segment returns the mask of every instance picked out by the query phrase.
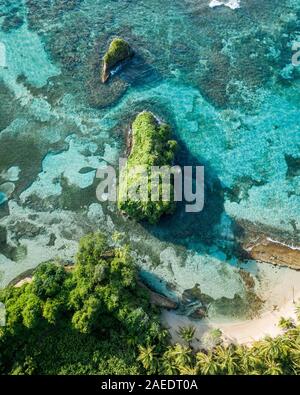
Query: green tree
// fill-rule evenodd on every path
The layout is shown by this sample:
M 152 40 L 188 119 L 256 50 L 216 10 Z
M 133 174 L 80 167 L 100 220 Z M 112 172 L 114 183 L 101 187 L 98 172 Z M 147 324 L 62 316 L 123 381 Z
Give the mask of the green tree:
M 219 372 L 219 366 L 214 357 L 213 353 L 210 350 L 207 354 L 203 352 L 198 352 L 196 355 L 197 367 L 200 374 L 207 375 L 217 375 Z
M 259 370 L 261 365 L 261 360 L 254 351 L 254 349 L 243 345 L 238 345 L 236 348 L 236 355 L 238 359 L 238 364 L 240 373 L 245 374 L 259 374 Z
M 139 355 L 137 359 L 141 362 L 146 371 L 151 374 L 155 374 L 157 372 L 158 364 L 158 356 L 155 350 L 155 346 L 151 346 L 149 345 L 145 347 L 140 345 L 139 348 Z
M 269 336 L 268 336 L 263 340 L 261 341 L 256 343 L 254 347 L 255 347 L 257 351 L 260 356 L 266 359 L 270 357 L 271 358 L 275 360 L 280 359 L 285 359 L 287 356 L 289 352 L 289 348 L 288 339 L 285 338 L 280 336 L 273 338 Z
M 281 329 L 286 330 L 286 331 L 295 327 L 295 324 L 293 320 L 294 319 L 281 317 L 278 325 Z
M 24 326 L 28 328 L 33 328 L 39 325 L 42 316 L 42 312 L 41 303 L 39 299 L 36 295 L 28 293 L 27 295 L 26 293 L 26 301 L 24 305 L 22 310 L 23 322 Z
M 283 374 L 283 370 L 281 365 L 280 363 L 275 361 L 270 358 L 267 358 L 265 361 L 265 365 L 266 369 L 264 371 L 264 375 L 279 375 Z
M 192 361 L 192 351 L 189 347 L 183 346 L 180 344 L 176 344 L 172 347 L 172 351 L 171 354 L 174 361 L 178 369 L 179 369 L 183 366 L 189 365 Z
M 181 338 L 188 343 L 189 347 L 190 347 L 195 335 L 195 327 L 191 326 L 187 326 L 189 327 L 180 327 L 178 333 Z
M 60 265 L 55 264 L 51 263 L 47 263 L 42 265 L 35 271 L 34 276 L 34 280 L 32 284 L 32 292 L 41 299 L 45 299 L 49 297 L 53 297 L 57 295 L 62 289 L 65 280 L 67 276 L 65 269 Z
M 176 364 L 175 366 L 173 350 L 173 346 L 167 346 L 166 350 L 165 351 L 162 356 L 160 363 L 161 367 L 161 369 L 160 369 L 162 374 L 170 375 L 174 375 L 178 374 L 178 370 Z
M 213 328 L 213 329 L 204 335 L 202 341 L 203 347 L 206 349 L 212 349 L 216 347 L 218 345 L 222 344 L 222 332 L 221 330 L 217 328 Z
M 238 372 L 238 358 L 236 354 L 235 353 L 235 349 L 233 345 L 228 346 L 226 347 L 218 345 L 214 351 L 214 355 L 217 362 L 223 374 L 227 374 L 232 375 Z

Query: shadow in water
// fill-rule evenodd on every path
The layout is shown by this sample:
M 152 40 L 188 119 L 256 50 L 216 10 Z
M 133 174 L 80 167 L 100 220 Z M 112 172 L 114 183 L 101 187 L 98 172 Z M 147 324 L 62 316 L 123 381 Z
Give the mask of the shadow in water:
M 180 202 L 174 215 L 170 216 L 166 216 L 162 218 L 158 225 L 152 226 L 145 223 L 145 228 L 161 240 L 186 246 L 192 247 L 194 243 L 202 243 L 209 246 L 214 244 L 215 235 L 214 228 L 220 221 L 222 213 L 224 212 L 224 192 L 220 181 L 209 165 L 196 158 L 189 153 L 184 143 L 179 140 L 180 150 L 177 159 L 177 165 L 184 166 L 204 166 L 205 170 L 205 192 L 204 190 L 205 200 L 204 208 L 201 212 L 195 213 L 186 213 L 186 206 L 187 202 Z

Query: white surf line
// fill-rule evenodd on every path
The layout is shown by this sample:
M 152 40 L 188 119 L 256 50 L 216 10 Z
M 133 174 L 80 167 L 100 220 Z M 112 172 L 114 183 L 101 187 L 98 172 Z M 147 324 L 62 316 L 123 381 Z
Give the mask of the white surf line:
M 267 237 L 267 240 L 273 243 L 281 245 L 289 248 L 293 250 L 298 250 L 299 252 L 300 248 L 300 247 L 291 245 L 275 240 L 271 239 L 273 238 Z
M 233 10 L 239 8 L 240 8 L 240 0 L 230 0 L 226 2 L 225 1 L 213 0 L 209 3 L 209 6 L 210 8 L 214 8 L 220 6 L 224 6 L 228 7 Z

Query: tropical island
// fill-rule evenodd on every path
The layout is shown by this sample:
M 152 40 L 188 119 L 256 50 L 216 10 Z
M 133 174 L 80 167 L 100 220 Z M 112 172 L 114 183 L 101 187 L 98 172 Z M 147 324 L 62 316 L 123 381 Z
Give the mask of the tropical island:
M 170 182 L 170 179 L 165 179 L 160 175 L 157 187 L 158 189 L 158 197 L 157 201 L 150 200 L 151 188 L 151 167 L 156 166 L 160 168 L 164 166 L 166 170 L 173 166 L 178 145 L 176 141 L 172 139 L 172 132 L 171 127 L 157 119 L 154 114 L 145 111 L 137 115 L 132 125 L 130 133 L 130 152 L 128 158 L 127 164 L 121 175 L 121 179 L 126 181 L 121 183 L 119 194 L 118 206 L 121 211 L 130 217 L 140 221 L 146 220 L 152 224 L 157 223 L 162 215 L 172 214 L 177 206 L 174 200 L 174 189 L 172 184 L 170 187 L 170 196 L 169 200 L 163 200 L 162 192 L 164 185 Z M 141 192 L 137 198 L 132 198 L 130 194 Z M 142 185 L 145 186 L 144 197 L 141 191 Z M 146 174 L 140 171 L 140 166 L 144 167 Z M 145 175 L 147 179 L 145 183 Z

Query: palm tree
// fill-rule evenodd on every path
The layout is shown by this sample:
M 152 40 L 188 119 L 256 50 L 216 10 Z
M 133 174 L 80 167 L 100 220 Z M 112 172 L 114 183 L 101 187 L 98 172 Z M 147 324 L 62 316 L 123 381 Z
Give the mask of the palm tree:
M 172 349 L 169 354 L 173 359 L 175 363 L 178 368 L 184 366 L 188 365 L 191 363 L 192 359 L 192 354 L 191 349 L 185 346 L 179 345 L 181 344 L 176 344 L 176 345 L 172 347 Z
M 173 351 L 173 346 L 168 346 L 165 352 L 164 353 L 161 361 L 162 373 L 168 375 L 174 375 L 178 374 L 178 370 L 175 364 L 175 362 L 173 356 L 174 356 Z
M 159 343 L 164 343 L 170 336 L 170 334 L 168 330 L 166 329 L 160 329 L 159 334 L 158 332 L 157 336 Z
M 251 349 L 246 346 L 240 345 L 242 346 L 237 346 L 236 351 L 236 355 L 238 359 L 239 367 L 240 372 L 243 374 L 259 374 L 259 370 L 258 369 L 260 365 L 260 360 L 255 353 L 254 349 L 252 347 Z
M 291 318 L 287 318 L 281 317 L 278 325 L 280 328 L 286 331 L 287 331 L 291 329 L 295 328 L 295 324 L 293 320 Z
M 178 332 L 177 332 L 180 337 L 185 341 L 187 342 L 189 346 L 190 346 L 194 338 L 195 332 L 195 327 L 191 326 L 187 327 L 180 327 Z
M 283 374 L 283 370 L 280 363 L 275 361 L 271 359 L 267 359 L 265 362 L 265 365 L 267 369 L 264 372 L 265 375 L 279 375 Z
M 227 374 L 232 375 L 236 373 L 238 369 L 238 358 L 235 352 L 234 346 L 231 345 L 227 347 L 221 346 L 217 346 L 214 351 L 215 357 L 219 365 L 223 372 Z
M 212 352 L 210 352 L 206 354 L 202 352 L 198 352 L 196 356 L 197 363 L 197 367 L 200 374 L 207 375 L 215 375 L 219 373 L 219 367 L 215 360 L 214 359 Z
M 198 371 L 197 367 L 195 366 L 192 367 L 188 366 L 184 366 L 180 367 L 180 374 L 183 375 L 197 375 Z
M 146 370 L 151 374 L 152 374 L 156 373 L 158 365 L 157 355 L 155 351 L 155 346 L 150 346 L 150 345 L 145 347 L 140 345 L 139 348 L 139 355 L 137 359 L 137 360 L 141 362 Z
M 291 368 L 294 374 L 299 375 L 300 373 L 300 344 L 298 343 L 293 343 L 291 346 L 290 356 L 291 360 Z
M 279 336 L 275 338 L 273 338 L 269 336 L 268 336 L 262 341 L 257 343 L 256 345 L 258 354 L 265 358 L 265 359 L 269 357 L 275 360 L 276 359 L 281 359 L 281 360 L 286 358 L 289 352 L 290 347 L 289 343 L 289 339 L 284 337 L 285 336 Z

